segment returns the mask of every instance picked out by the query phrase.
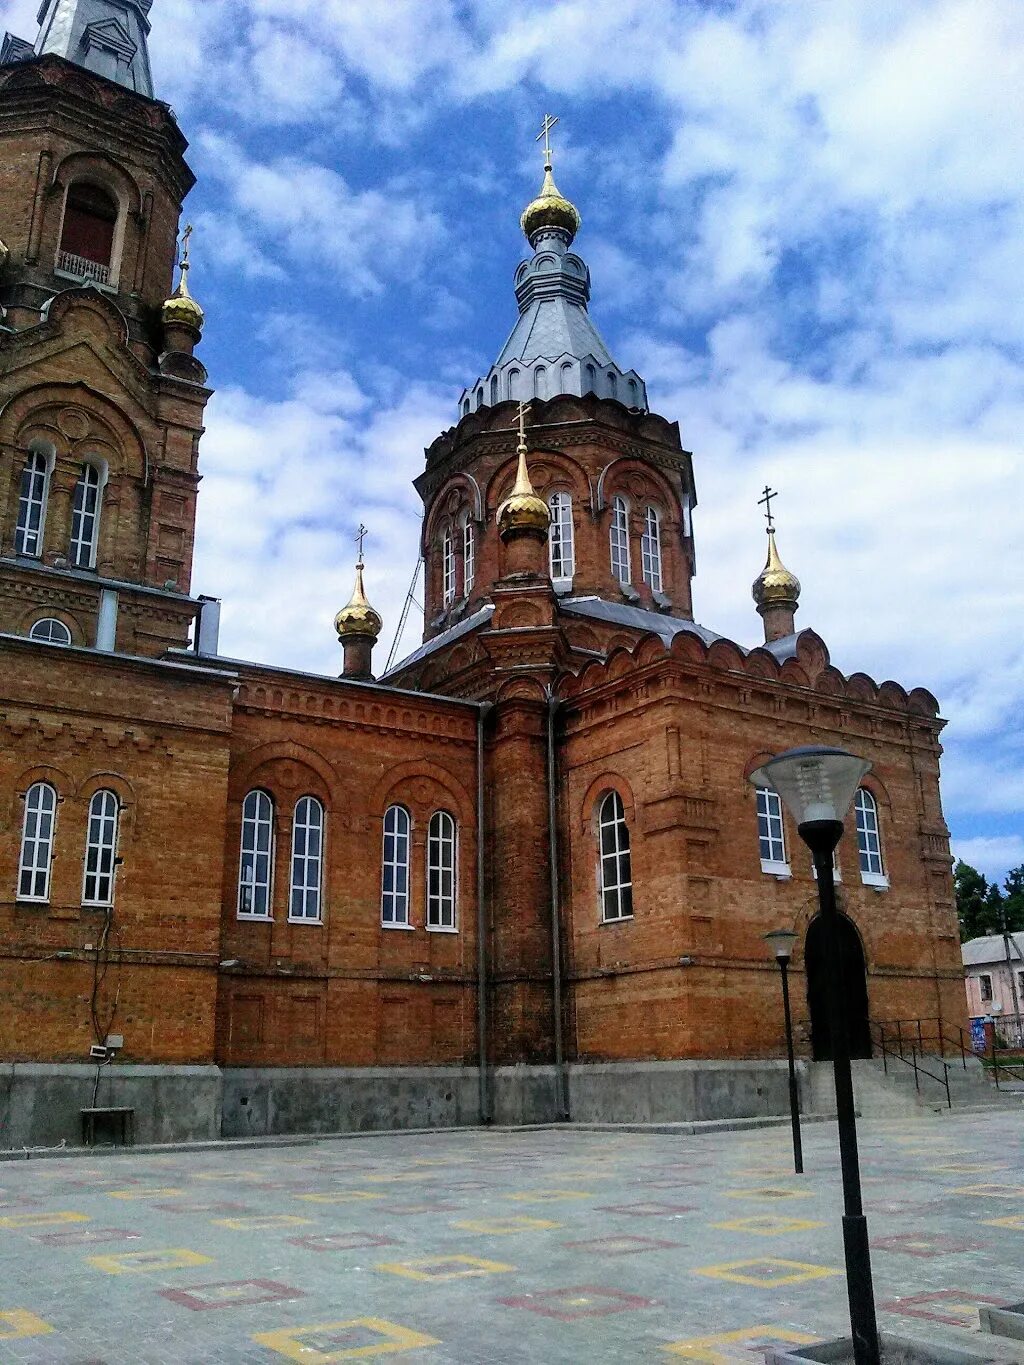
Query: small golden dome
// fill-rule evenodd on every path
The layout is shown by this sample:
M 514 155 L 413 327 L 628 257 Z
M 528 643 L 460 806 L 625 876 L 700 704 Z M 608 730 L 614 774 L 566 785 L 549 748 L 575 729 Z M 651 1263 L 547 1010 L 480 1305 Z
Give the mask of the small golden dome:
M 536 235 L 544 229 L 557 229 L 565 233 L 570 244 L 581 226 L 580 214 L 574 205 L 558 191 L 553 179 L 551 163 L 545 164 L 545 174 L 540 194 L 526 207 L 521 216 L 521 228 L 532 247 Z
M 181 280 L 174 294 L 162 304 L 162 317 L 164 325 L 175 324 L 187 326 L 198 332 L 202 331 L 205 319 L 204 310 L 190 295 L 187 284 L 187 277 L 183 272 Z
M 499 534 L 503 540 L 518 532 L 523 531 L 547 535 L 550 525 L 550 511 L 545 501 L 537 495 L 530 480 L 526 457 L 527 451 L 525 443 L 521 442 L 518 449 L 519 460 L 516 480 L 512 491 L 499 507 L 497 515 Z
M 764 568 L 752 586 L 752 595 L 758 607 L 765 605 L 791 605 L 795 608 L 799 598 L 801 587 L 798 578 L 783 565 L 776 548 L 774 528 L 769 527 L 768 531 L 769 543 L 767 560 Z
M 373 640 L 377 639 L 383 627 L 383 620 L 379 613 L 370 605 L 366 597 L 363 582 L 363 565 L 360 561 L 356 566 L 356 576 L 354 589 L 348 604 L 337 613 L 334 623 L 339 639 L 342 643 L 346 638 L 365 637 Z

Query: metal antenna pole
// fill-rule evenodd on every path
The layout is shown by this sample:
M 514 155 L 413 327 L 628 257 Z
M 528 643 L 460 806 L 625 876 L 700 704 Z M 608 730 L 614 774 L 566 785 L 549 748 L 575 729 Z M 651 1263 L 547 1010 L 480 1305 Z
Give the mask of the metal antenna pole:
M 410 610 L 412 605 L 420 571 L 424 561 L 422 555 L 417 560 L 395 635 L 393 639 L 385 669 L 385 674 L 390 670 L 394 661 L 407 623 Z

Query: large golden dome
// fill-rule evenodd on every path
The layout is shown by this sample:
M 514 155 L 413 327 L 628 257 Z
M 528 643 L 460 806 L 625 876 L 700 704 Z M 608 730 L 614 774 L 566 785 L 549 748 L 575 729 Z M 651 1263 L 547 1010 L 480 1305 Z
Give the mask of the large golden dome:
M 334 625 L 340 641 L 344 642 L 345 638 L 362 637 L 376 641 L 383 627 L 383 620 L 379 613 L 371 606 L 366 597 L 363 582 L 363 565 L 360 561 L 356 567 L 356 581 L 349 603 L 336 614 Z
M 776 548 L 774 528 L 768 528 L 769 544 L 767 560 L 764 568 L 752 586 L 752 594 L 757 606 L 782 604 L 795 606 L 800 596 L 801 586 L 798 578 L 783 565 Z
M 550 525 L 550 511 L 545 501 L 536 494 L 530 479 L 527 465 L 525 444 L 520 444 L 517 477 L 512 491 L 499 507 L 497 515 L 499 534 L 503 540 L 518 532 L 547 535 Z
M 581 225 L 580 214 L 574 205 L 558 191 L 553 178 L 550 161 L 545 167 L 545 174 L 540 194 L 526 207 L 521 216 L 521 227 L 532 247 L 536 235 L 545 229 L 556 229 L 565 233 L 571 243 Z

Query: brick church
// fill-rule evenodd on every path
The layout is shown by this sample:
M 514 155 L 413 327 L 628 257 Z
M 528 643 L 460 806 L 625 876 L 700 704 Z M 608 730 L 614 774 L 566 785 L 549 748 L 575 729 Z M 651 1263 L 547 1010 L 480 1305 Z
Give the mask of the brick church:
M 573 248 L 581 219 L 545 164 L 542 189 L 521 217 L 529 252 L 513 275 L 518 320 L 492 368 L 463 392 L 454 425 L 430 445 L 420 477 L 426 623 L 421 647 L 381 678 L 372 652 L 383 623 L 357 583 L 336 619 L 344 673 L 330 678 L 219 655 L 216 599 L 193 593 L 191 567 L 208 377 L 200 357 L 204 312 L 190 295 L 182 205 L 193 183 L 182 130 L 153 90 L 147 54 L 150 0 L 43 0 L 34 42 L 7 35 L 0 57 L 0 945 L 0 1146 L 78 1140 L 80 1109 L 103 1104 L 133 1107 L 139 1140 L 491 1121 L 723 1117 L 785 1110 L 780 979 L 762 937 L 779 926 L 797 931 L 794 990 L 799 1049 L 808 1058 L 828 1051 L 811 859 L 775 798 L 746 779 L 769 755 L 802 743 L 838 744 L 872 761 L 837 855 L 851 1026 L 865 1055 L 873 1022 L 965 1014 L 947 832 L 939 800 L 939 708 L 930 693 L 836 670 L 818 633 L 795 629 L 800 583 L 783 565 L 770 528 L 766 564 L 753 585 L 752 642 L 734 643 L 693 619 L 695 474 L 677 423 L 650 410 L 643 378 L 615 362 L 590 315 L 590 270 Z

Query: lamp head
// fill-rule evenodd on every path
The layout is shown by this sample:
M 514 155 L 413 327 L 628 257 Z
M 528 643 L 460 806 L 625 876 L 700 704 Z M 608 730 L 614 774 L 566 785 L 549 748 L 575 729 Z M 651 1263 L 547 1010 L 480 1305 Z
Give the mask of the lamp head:
M 792 955 L 793 947 L 799 936 L 795 932 L 783 929 L 778 929 L 764 935 L 765 942 L 769 945 L 775 957 L 781 962 L 788 962 Z
M 798 826 L 810 823 L 826 821 L 842 823 L 848 812 L 862 778 L 870 769 L 870 763 L 841 749 L 824 746 L 801 746 L 784 752 L 771 759 L 750 775 L 749 782 L 758 787 L 767 787 L 776 791 Z

